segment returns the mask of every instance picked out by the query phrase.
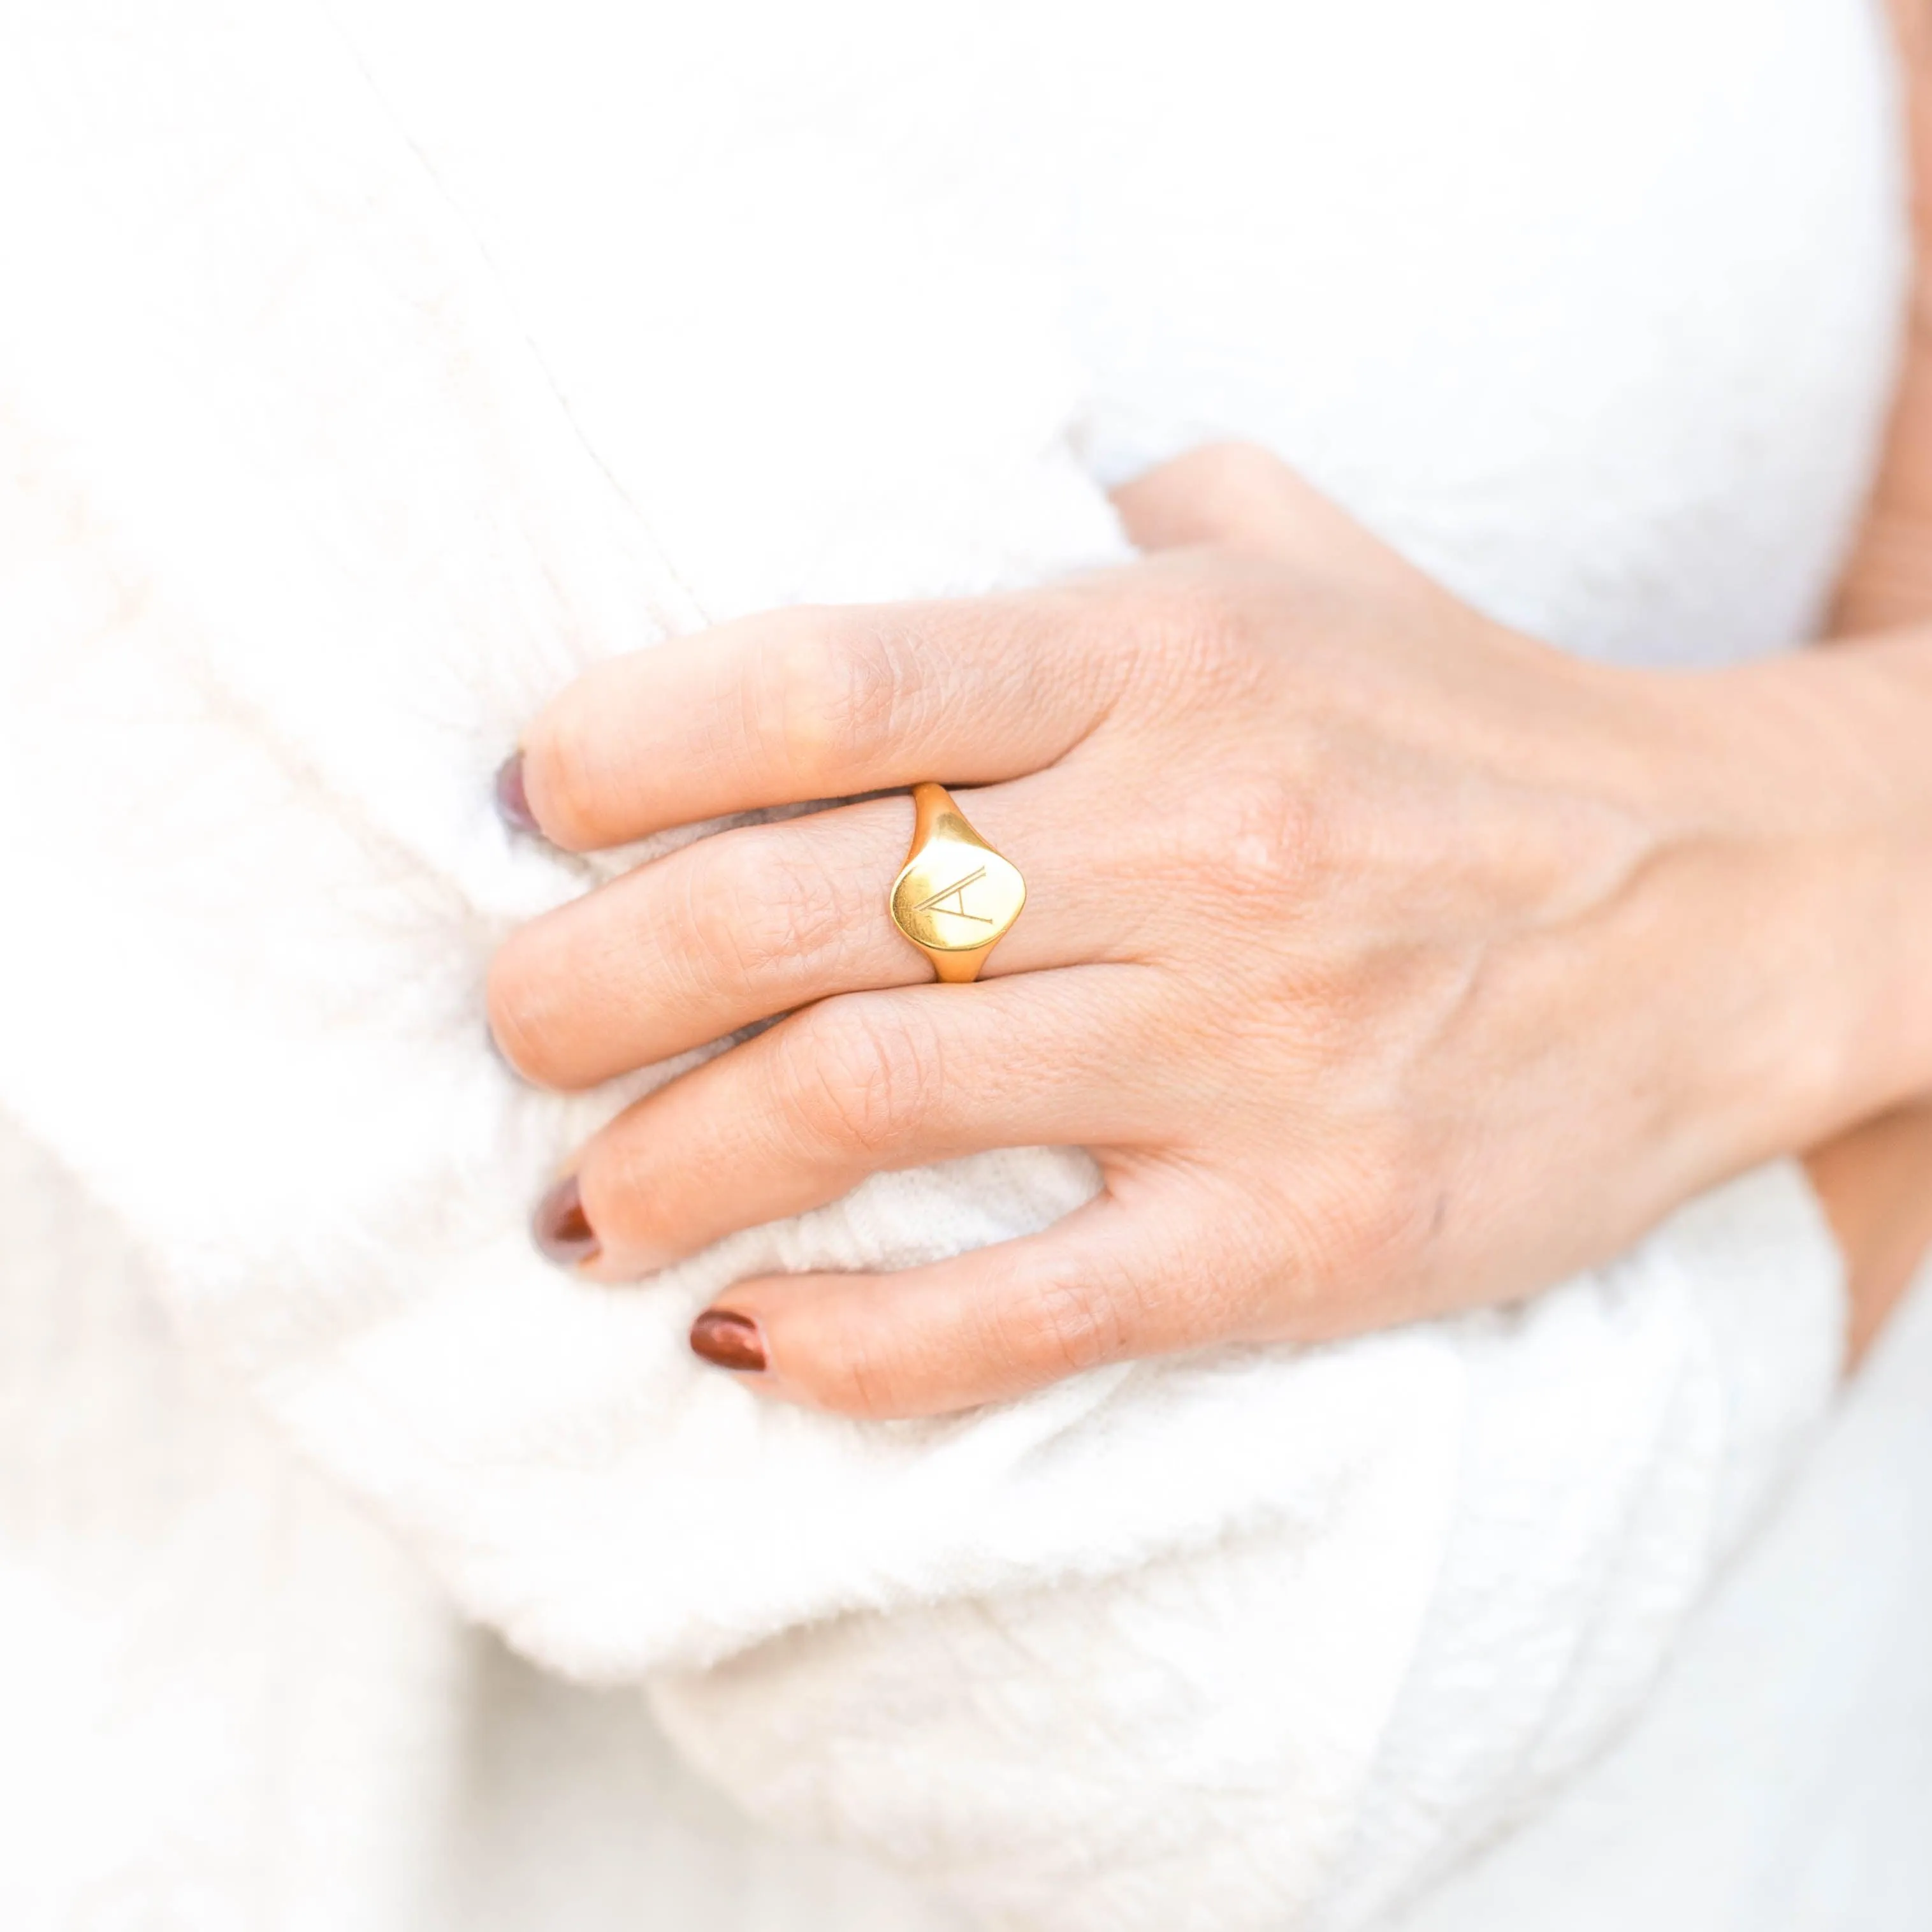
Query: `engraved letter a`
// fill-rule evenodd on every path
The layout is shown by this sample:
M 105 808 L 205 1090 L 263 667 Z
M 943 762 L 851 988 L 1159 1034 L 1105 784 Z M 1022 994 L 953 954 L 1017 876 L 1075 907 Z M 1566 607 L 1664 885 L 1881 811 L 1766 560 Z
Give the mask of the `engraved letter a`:
M 969 875 L 919 902 L 914 910 L 920 911 L 944 911 L 952 916 L 987 924 L 994 923 L 992 918 L 969 912 L 966 908 L 964 896 L 967 887 L 985 878 L 986 868 L 983 866 Z

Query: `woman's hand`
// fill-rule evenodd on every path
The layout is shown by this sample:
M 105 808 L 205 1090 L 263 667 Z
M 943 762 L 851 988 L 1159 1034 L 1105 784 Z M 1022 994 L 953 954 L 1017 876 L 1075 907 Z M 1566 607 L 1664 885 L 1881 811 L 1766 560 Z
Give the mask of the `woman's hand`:
M 509 782 L 544 836 L 581 850 L 718 814 L 939 780 L 1030 882 L 1029 905 L 976 985 L 940 986 L 886 913 L 913 817 L 902 796 L 721 832 L 652 863 L 519 932 L 494 965 L 490 1014 L 505 1054 L 536 1081 L 583 1088 L 778 1013 L 790 1016 L 638 1102 L 594 1138 L 538 1217 L 550 1251 L 601 1280 L 636 1278 L 736 1230 L 836 1198 L 869 1174 L 1007 1144 L 1082 1144 L 1106 1180 L 1096 1202 L 1043 1234 L 904 1273 L 749 1280 L 699 1319 L 694 1344 L 774 1394 L 872 1416 L 941 1412 L 1012 1394 L 1102 1361 L 1233 1338 L 1323 1338 L 1532 1290 L 1613 1252 L 1702 1186 L 1881 1106 L 1932 1063 L 1932 1015 L 1901 1042 L 1900 1002 L 1844 943 L 1900 883 L 1868 860 L 1900 789 L 1863 771 L 1853 720 L 1887 701 L 1860 686 L 1832 696 L 1844 730 L 1815 729 L 1823 688 L 1796 662 L 1701 678 L 1612 670 L 1570 660 L 1464 608 L 1264 455 L 1203 450 L 1126 490 L 1120 508 L 1148 561 L 1054 589 L 958 602 L 778 612 L 601 667 L 536 721 Z

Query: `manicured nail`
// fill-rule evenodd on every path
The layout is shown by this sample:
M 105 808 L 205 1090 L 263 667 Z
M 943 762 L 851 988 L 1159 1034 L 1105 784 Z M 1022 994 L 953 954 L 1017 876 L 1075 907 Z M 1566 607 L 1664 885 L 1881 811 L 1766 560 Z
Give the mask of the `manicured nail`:
M 500 817 L 512 830 L 526 835 L 542 836 L 541 830 L 530 808 L 524 783 L 524 754 L 520 749 L 508 758 L 497 770 L 494 782 L 495 802 Z
M 556 1182 L 541 1200 L 532 1218 L 532 1231 L 536 1245 L 546 1258 L 560 1264 L 576 1265 L 594 1260 L 600 1252 L 600 1244 L 583 1207 L 576 1176 L 570 1174 Z
M 768 1366 L 765 1346 L 757 1324 L 746 1316 L 713 1309 L 700 1314 L 693 1323 L 688 1337 L 693 1352 L 716 1366 L 742 1372 L 760 1372 Z

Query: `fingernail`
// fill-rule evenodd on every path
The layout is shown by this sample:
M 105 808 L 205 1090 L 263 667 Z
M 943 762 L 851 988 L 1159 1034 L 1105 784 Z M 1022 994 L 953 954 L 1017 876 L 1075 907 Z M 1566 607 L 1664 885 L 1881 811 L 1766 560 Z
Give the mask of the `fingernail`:
M 742 1372 L 760 1372 L 768 1366 L 764 1342 L 756 1322 L 745 1316 L 713 1309 L 700 1314 L 693 1323 L 688 1337 L 693 1352 L 716 1366 Z
M 560 1264 L 580 1264 L 597 1258 L 601 1245 L 584 1209 L 577 1178 L 570 1174 L 556 1182 L 541 1200 L 532 1218 L 532 1231 L 537 1246 L 547 1258 Z
M 523 834 L 542 836 L 541 830 L 530 808 L 524 783 L 524 754 L 520 749 L 506 759 L 496 772 L 494 783 L 494 799 L 500 816 L 512 830 Z

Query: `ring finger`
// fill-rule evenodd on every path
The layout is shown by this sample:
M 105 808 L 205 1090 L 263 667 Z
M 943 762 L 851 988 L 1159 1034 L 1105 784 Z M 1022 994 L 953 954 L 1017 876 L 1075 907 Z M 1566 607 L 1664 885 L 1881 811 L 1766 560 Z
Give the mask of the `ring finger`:
M 734 829 L 692 843 L 528 924 L 504 944 L 490 969 L 490 1023 L 506 1055 L 525 1076 L 549 1086 L 576 1090 L 837 993 L 918 984 L 933 970 L 890 921 L 886 892 L 907 850 L 914 814 L 908 799 L 880 798 L 778 823 Z M 990 844 L 1012 858 L 1034 888 L 1026 912 L 987 959 L 988 976 L 1132 955 L 1138 921 L 1132 901 L 1109 882 L 1075 814 L 1094 812 L 1089 778 L 1070 784 L 1057 770 L 958 797 L 962 807 Z

